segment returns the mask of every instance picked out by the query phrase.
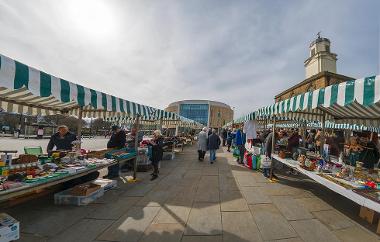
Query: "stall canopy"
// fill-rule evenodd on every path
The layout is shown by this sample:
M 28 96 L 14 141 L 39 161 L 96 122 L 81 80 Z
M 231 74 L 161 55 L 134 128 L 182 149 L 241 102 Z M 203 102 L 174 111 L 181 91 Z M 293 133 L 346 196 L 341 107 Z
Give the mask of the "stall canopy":
M 259 109 L 256 113 L 257 118 L 285 117 L 290 120 L 298 120 L 321 121 L 324 119 L 332 121 L 336 123 L 341 123 L 363 125 L 374 127 L 379 127 L 380 123 L 380 76 L 372 76 L 356 80 L 349 81 L 304 93 Z
M 70 82 L 46 73 L 2 55 L 0 55 L 0 107 L 1 111 L 26 114 L 31 115 L 48 115 L 60 113 L 74 115 L 78 116 L 80 110 L 82 113 L 82 117 L 95 118 L 128 117 L 133 118 L 139 116 L 146 120 L 183 120 L 190 121 L 176 114 L 126 100 Z

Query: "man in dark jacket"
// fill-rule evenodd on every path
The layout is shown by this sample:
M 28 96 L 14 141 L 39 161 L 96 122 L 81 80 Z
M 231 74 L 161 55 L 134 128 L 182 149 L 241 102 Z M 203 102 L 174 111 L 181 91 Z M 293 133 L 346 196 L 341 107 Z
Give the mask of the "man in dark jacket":
M 211 134 L 208 139 L 208 148 L 210 152 L 210 163 L 213 164 L 213 163 L 216 159 L 216 150 L 220 148 L 219 147 L 221 143 L 219 136 L 216 134 L 216 130 L 214 129 L 213 129 Z
M 71 151 L 73 146 L 72 142 L 76 140 L 78 140 L 77 139 L 76 135 L 70 132 L 69 131 L 68 127 L 64 125 L 60 125 L 58 128 L 58 132 L 51 136 L 50 140 L 47 147 L 47 152 L 50 154 L 56 146 L 56 150 L 69 150 Z
M 152 151 L 151 158 L 150 158 L 152 162 L 153 170 L 152 176 L 151 180 L 154 180 L 158 178 L 159 170 L 159 162 L 162 160 L 163 156 L 163 145 L 164 147 L 162 135 L 160 130 L 155 130 L 153 134 L 153 138 L 149 143 L 148 145 L 151 147 Z
M 107 148 L 120 149 L 124 148 L 126 143 L 126 135 L 125 131 L 120 128 L 119 126 L 115 125 L 113 126 L 112 127 L 112 134 L 107 144 Z M 119 176 L 119 164 L 114 164 L 116 165 L 109 166 L 108 169 L 108 173 L 107 178 L 114 178 Z

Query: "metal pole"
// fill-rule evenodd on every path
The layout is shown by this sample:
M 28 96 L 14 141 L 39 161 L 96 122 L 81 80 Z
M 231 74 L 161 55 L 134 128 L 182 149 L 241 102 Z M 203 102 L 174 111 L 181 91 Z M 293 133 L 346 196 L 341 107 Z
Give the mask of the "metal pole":
M 81 141 L 82 129 L 82 107 L 80 107 L 79 110 L 78 119 L 77 134 L 78 141 Z M 79 150 L 81 147 L 81 143 L 79 143 Z
M 271 162 L 270 175 L 270 179 L 272 179 L 273 175 L 274 161 L 273 156 L 275 148 L 275 140 L 276 124 L 276 118 L 274 115 L 273 119 L 274 118 L 273 122 L 272 131 L 272 141 L 271 158 L 270 156 Z
M 322 121 L 322 126 L 321 141 L 320 154 L 323 155 L 323 150 L 324 150 L 323 148 L 325 147 L 323 147 L 325 143 L 325 124 L 326 114 L 327 113 L 323 112 Z
M 139 134 L 138 136 L 139 130 L 139 125 L 140 117 L 138 116 L 136 117 L 135 126 L 136 131 L 135 138 L 135 148 L 136 156 L 134 160 L 134 164 L 133 179 L 136 180 L 137 178 L 137 162 L 138 150 L 139 144 L 138 140 Z

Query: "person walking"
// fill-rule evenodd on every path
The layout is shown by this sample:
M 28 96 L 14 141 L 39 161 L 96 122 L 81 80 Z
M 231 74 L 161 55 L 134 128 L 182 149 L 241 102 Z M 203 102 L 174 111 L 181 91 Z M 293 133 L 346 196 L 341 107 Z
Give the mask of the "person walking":
M 230 152 L 230 148 L 232 144 L 233 137 L 231 129 L 229 129 L 227 133 L 227 151 Z
M 200 133 L 198 135 L 198 159 L 199 161 L 203 161 L 207 150 L 208 143 L 207 138 L 208 140 L 207 129 L 205 126 Z
M 208 148 L 210 152 L 210 163 L 213 164 L 213 163 L 216 159 L 216 150 L 219 149 L 221 143 L 220 138 L 216 133 L 216 130 L 214 129 L 212 129 L 212 133 L 211 134 L 208 138 Z
M 227 131 L 228 130 L 224 129 L 222 131 L 222 145 L 225 146 L 226 146 L 227 135 Z
M 148 145 L 151 146 L 152 150 L 151 161 L 152 161 L 153 171 L 151 180 L 154 180 L 158 178 L 159 170 L 159 162 L 162 160 L 163 156 L 163 138 L 160 130 L 155 130 L 153 133 L 153 138 L 149 143 Z
M 237 160 L 238 163 L 243 164 L 244 155 L 245 149 L 244 144 L 245 146 L 245 141 L 243 132 L 239 129 L 237 129 L 235 138 L 236 146 L 238 147 L 239 153 L 239 158 Z

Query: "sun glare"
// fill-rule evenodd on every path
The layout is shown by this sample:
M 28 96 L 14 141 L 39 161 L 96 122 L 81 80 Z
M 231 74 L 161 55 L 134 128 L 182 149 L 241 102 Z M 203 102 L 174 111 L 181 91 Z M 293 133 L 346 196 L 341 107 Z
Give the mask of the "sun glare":
M 96 40 L 103 40 L 107 39 L 116 34 L 117 25 L 117 21 L 115 21 L 115 14 L 112 10 L 111 6 L 104 0 L 75 0 L 73 1 L 69 1 L 67 6 L 68 18 L 72 29 L 78 31 L 81 36 L 87 36 Z

